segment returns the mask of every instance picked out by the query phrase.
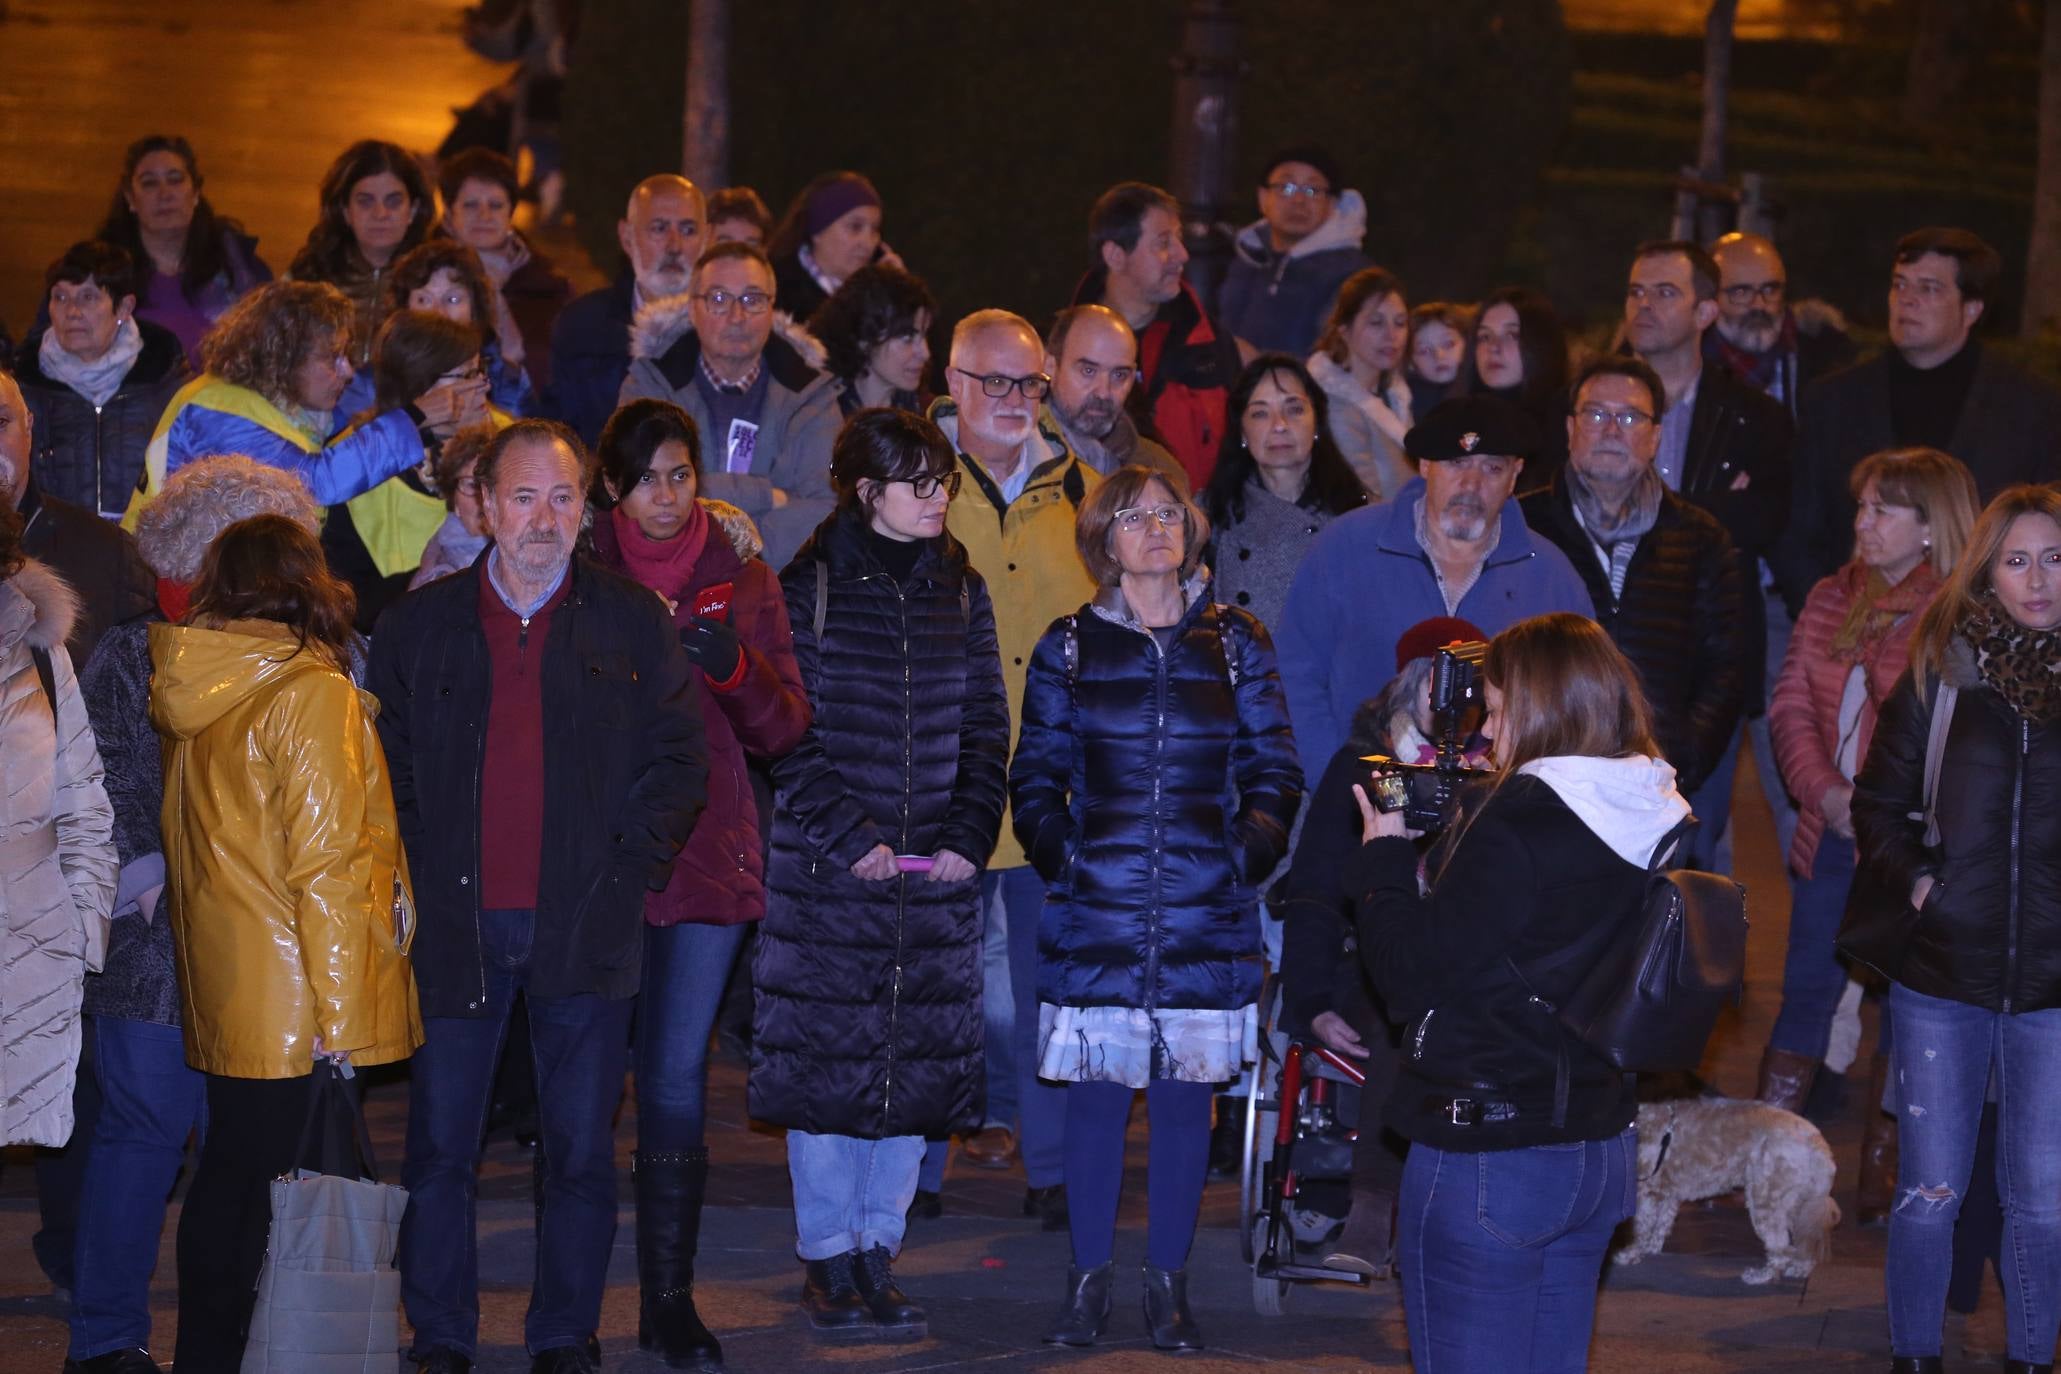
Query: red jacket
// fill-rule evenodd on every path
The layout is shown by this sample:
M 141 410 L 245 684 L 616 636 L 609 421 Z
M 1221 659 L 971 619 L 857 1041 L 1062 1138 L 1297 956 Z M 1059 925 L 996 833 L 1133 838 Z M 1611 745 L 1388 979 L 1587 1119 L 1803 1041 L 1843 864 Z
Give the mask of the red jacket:
M 689 594 L 681 597 L 673 617 L 677 626 L 691 621 L 694 593 L 720 582 L 732 582 L 729 621 L 740 637 L 743 659 L 733 684 L 710 684 L 701 697 L 707 746 L 707 805 L 686 844 L 678 854 L 668 886 L 646 898 L 645 921 L 654 926 L 668 926 L 684 922 L 725 925 L 759 920 L 765 908 L 761 822 L 746 765 L 746 754 L 771 758 L 790 751 L 807 729 L 811 715 L 795 660 L 785 599 L 776 576 L 759 557 L 743 557 L 725 536 L 722 521 L 714 521 L 706 546 L 694 568 Z M 599 511 L 590 531 L 596 562 L 627 574 L 611 521 Z
M 1232 337 L 1215 325 L 1193 287 L 1183 280 L 1179 296 L 1161 306 L 1156 319 L 1139 332 L 1140 376 L 1128 403 L 1143 432 L 1165 444 L 1187 472 L 1192 491 L 1201 492 L 1214 467 L 1226 429 L 1229 392 L 1242 369 Z M 1105 302 L 1107 267 L 1096 267 L 1083 278 L 1071 302 L 1076 305 Z
M 1788 858 L 1790 869 L 1803 878 L 1812 877 L 1815 854 L 1826 825 L 1818 805 L 1831 786 L 1845 782 L 1837 765 L 1839 708 L 1852 665 L 1832 657 L 1831 645 L 1869 571 L 1855 559 L 1813 586 L 1794 630 L 1768 712 L 1772 741 L 1780 772 L 1800 811 Z M 1880 706 L 1908 664 L 1911 640 L 1922 608 L 1939 582 L 1928 563 L 1921 563 L 1892 590 L 1898 604 L 1912 607 L 1901 624 L 1878 642 L 1867 659 L 1867 696 L 1857 723 L 1857 757 L 1865 760 Z

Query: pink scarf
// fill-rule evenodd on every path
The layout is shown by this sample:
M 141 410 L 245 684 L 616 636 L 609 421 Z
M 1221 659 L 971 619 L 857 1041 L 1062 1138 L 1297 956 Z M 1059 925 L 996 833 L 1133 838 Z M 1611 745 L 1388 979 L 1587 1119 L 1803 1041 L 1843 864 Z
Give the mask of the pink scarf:
M 711 522 L 704 507 L 697 500 L 680 534 L 664 542 L 650 540 L 620 505 L 609 512 L 626 573 L 640 583 L 672 602 L 683 602 L 709 535 Z

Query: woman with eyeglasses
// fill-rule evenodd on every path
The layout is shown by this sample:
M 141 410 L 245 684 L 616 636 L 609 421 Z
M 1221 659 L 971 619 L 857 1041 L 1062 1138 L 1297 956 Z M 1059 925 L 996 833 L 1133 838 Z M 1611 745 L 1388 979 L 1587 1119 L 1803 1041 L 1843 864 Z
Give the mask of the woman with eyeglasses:
M 466 424 L 491 423 L 478 333 L 473 327 L 427 311 L 403 310 L 391 315 L 379 329 L 372 368 L 375 388 L 370 406 L 353 420 L 353 426 L 377 421 L 379 416 L 407 405 L 407 397 L 431 386 L 444 385 L 463 400 L 453 420 L 428 427 L 425 460 L 344 503 L 330 508 L 320 539 L 332 571 L 351 585 L 357 601 L 356 626 L 368 635 L 384 607 L 406 591 L 426 547 L 449 513 L 442 494 L 432 486 L 436 455 L 446 438 Z
M 477 401 L 477 386 L 433 374 L 412 397 L 337 436 L 334 412 L 356 371 L 348 355 L 353 307 L 340 290 L 322 283 L 291 280 L 267 283 L 240 300 L 205 339 L 201 359 L 203 374 L 174 394 L 145 451 L 144 476 L 122 520 L 129 529 L 169 476 L 189 462 L 224 453 L 242 454 L 299 476 L 319 504 L 339 505 L 424 462 L 438 438 L 461 425 Z
M 1151 1126 L 1144 1311 L 1152 1344 L 1165 1351 L 1203 1348 L 1188 1301 L 1185 1269 L 1207 1174 L 1212 1092 L 1255 1058 L 1262 959 L 1258 887 L 1284 854 L 1303 785 L 1270 636 L 1248 611 L 1215 603 L 1199 561 L 1210 530 L 1202 511 L 1143 466 L 1125 466 L 1106 479 L 1079 511 L 1076 548 L 1101 591 L 1041 637 L 1030 664 L 1009 788 L 1016 833 L 1048 888 L 1039 934 L 1039 1076 L 1066 1084 L 1064 1165 L 1073 1255 L 1063 1304 L 1046 1342 L 1090 1346 L 1103 1334 L 1114 1302 L 1113 1235 L 1123 1176 L 1125 1128 L 1136 1091 L 1145 1090 Z
M 987 585 L 944 524 L 959 479 L 952 447 L 933 423 L 897 409 L 860 410 L 841 429 L 830 458 L 837 505 L 781 574 L 796 659 L 814 718 L 797 746 L 772 768 L 778 790 L 766 910 L 752 957 L 756 997 L 749 1092 L 751 1116 L 786 1127 L 806 1317 L 825 1339 L 921 1339 L 928 1319 L 898 1288 L 893 1272 L 927 1139 L 980 1126 L 984 1079 L 979 875 L 995 844 L 1004 805 L 1009 715 Z

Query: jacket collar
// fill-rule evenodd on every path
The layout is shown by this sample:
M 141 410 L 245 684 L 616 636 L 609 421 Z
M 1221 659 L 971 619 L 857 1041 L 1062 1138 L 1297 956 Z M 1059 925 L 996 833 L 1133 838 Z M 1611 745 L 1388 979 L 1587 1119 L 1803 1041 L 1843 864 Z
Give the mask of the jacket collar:
M 1425 480 L 1419 475 L 1403 486 L 1392 500 L 1365 509 L 1367 519 L 1374 528 L 1376 547 L 1383 552 L 1396 553 L 1419 559 L 1428 557 L 1416 539 L 1415 524 L 1416 509 L 1426 493 Z M 1536 553 L 1535 537 L 1524 517 L 1514 493 L 1502 506 L 1500 541 L 1484 562 L 1484 570 L 1522 561 Z M 1357 512 L 1349 512 L 1338 520 L 1356 519 Z
M 1098 619 L 1149 637 L 1153 632 L 1140 622 L 1117 585 L 1100 587 L 1089 604 L 1089 609 Z M 1196 568 L 1181 584 L 1186 608 L 1172 629 L 1185 630 L 1198 618 L 1210 601 L 1209 590 L 1210 575 L 1206 565 L 1198 564 Z
M 797 553 L 793 563 L 819 562 L 826 563 L 833 577 L 849 580 L 879 574 L 885 570 L 866 546 L 864 516 L 856 503 L 833 510 L 819 525 Z M 964 547 L 948 531 L 923 542 L 927 545 L 915 564 L 914 574 L 939 585 L 957 589 L 969 565 Z
M 143 346 L 123 379 L 117 395 L 132 386 L 154 384 L 186 372 L 186 358 L 177 336 L 167 329 L 139 317 L 135 318 Z M 17 375 L 20 382 L 52 388 L 64 385 L 46 376 L 39 357 L 42 339 L 47 330 L 46 326 L 30 332 L 17 355 Z
M 1262 218 L 1248 225 L 1238 233 L 1234 241 L 1234 249 L 1239 257 L 1255 267 L 1271 267 L 1282 257 L 1291 261 L 1334 250 L 1361 251 L 1368 226 L 1365 201 L 1357 190 L 1345 189 L 1336 198 L 1331 215 L 1313 231 L 1282 255 L 1272 250 L 1267 221 Z

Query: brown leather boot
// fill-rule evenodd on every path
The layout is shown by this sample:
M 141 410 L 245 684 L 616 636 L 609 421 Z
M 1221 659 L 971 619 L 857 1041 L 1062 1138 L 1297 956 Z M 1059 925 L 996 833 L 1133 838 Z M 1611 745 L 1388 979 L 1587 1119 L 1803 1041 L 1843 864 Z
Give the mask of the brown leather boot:
M 1796 1053 L 1776 1049 L 1771 1046 L 1765 1050 L 1760 1064 L 1757 1095 L 1759 1102 L 1793 1113 L 1801 1114 L 1815 1078 L 1819 1061 Z
M 1898 1169 L 1897 1126 L 1895 1118 L 1881 1110 L 1880 1103 L 1888 1072 L 1888 1056 L 1877 1053 L 1872 1060 L 1868 1088 L 1862 1103 L 1865 1111 L 1857 1193 L 1856 1221 L 1860 1226 L 1869 1227 L 1886 1224 L 1895 1199 Z

